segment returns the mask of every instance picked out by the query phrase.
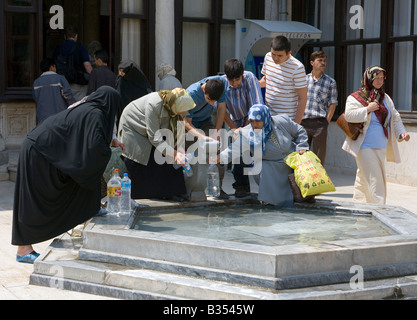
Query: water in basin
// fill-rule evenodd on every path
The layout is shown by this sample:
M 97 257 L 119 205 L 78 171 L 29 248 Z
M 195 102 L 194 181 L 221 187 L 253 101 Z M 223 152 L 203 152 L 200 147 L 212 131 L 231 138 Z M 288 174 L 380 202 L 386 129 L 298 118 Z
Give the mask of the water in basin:
M 311 244 L 330 241 L 388 236 L 395 234 L 371 214 L 357 214 L 349 212 L 326 211 L 306 208 L 301 208 L 280 210 L 272 207 L 261 207 L 257 205 L 241 207 L 237 206 L 216 208 L 198 208 L 159 212 L 141 212 L 131 229 L 143 231 L 194 237 L 216 240 L 240 242 L 268 246 L 274 246 L 296 244 Z

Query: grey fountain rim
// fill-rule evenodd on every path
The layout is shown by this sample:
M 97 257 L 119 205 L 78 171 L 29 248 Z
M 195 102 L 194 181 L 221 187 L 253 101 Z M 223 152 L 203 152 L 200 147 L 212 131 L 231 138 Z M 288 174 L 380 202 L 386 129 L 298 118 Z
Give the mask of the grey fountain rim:
M 350 270 L 351 266 L 359 266 L 364 269 L 366 279 L 374 279 L 417 274 L 417 217 L 412 213 L 402 208 L 348 203 L 335 203 L 319 202 L 315 204 L 302 204 L 297 207 L 320 208 L 373 215 L 398 234 L 389 236 L 361 239 L 352 239 L 326 242 L 315 244 L 302 244 L 271 247 L 218 240 L 202 239 L 191 237 L 131 230 L 130 227 L 136 215 L 126 215 L 117 218 L 113 217 L 95 218 L 84 231 L 84 243 L 79 255 L 84 259 L 96 259 L 103 262 L 109 259 L 114 263 L 125 264 L 128 260 L 130 264 L 149 265 L 143 261 L 161 265 L 166 264 L 175 265 L 177 269 L 200 270 L 210 270 L 217 274 L 228 273 L 235 279 L 238 275 L 266 279 L 273 279 L 273 289 L 293 288 L 344 282 L 351 278 Z M 163 203 L 152 201 L 141 201 L 142 206 L 135 211 L 137 216 L 144 210 L 169 210 L 199 206 L 217 206 L 240 205 L 247 203 L 257 203 L 252 201 L 246 202 L 213 201 L 194 203 Z

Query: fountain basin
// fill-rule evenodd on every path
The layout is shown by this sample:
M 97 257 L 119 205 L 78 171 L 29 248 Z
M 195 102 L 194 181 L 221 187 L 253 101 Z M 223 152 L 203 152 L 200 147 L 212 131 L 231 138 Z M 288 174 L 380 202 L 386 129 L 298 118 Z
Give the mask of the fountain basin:
M 269 215 L 269 224 L 262 235 L 262 225 L 250 230 L 251 225 L 246 225 L 249 237 L 236 239 L 232 234 L 233 229 L 213 224 L 204 212 L 214 213 L 218 219 L 226 219 L 232 210 L 238 215 L 249 207 L 255 212 L 245 214 L 252 219 L 252 223 L 256 223 L 256 214 L 264 223 L 268 216 L 255 210 L 266 210 L 255 203 L 219 201 L 181 204 L 162 204 L 158 202 L 149 201 L 132 216 L 97 218 L 84 230 L 84 242 L 79 254 L 81 259 L 114 263 L 175 273 L 181 273 L 191 276 L 200 276 L 211 279 L 264 287 L 270 289 L 286 289 L 349 282 L 353 275 L 349 272 L 353 266 L 360 266 L 364 271 L 364 280 L 379 279 L 413 274 L 417 274 L 417 219 L 414 214 L 400 208 L 352 204 L 348 207 L 332 204 L 322 204 L 299 206 L 295 210 L 302 210 L 304 219 L 309 213 L 316 222 L 313 228 L 320 229 L 320 224 L 336 225 L 334 220 L 343 217 L 348 220 L 368 219 L 369 226 L 362 225 L 355 235 L 346 232 L 347 226 L 338 231 L 327 228 L 330 238 L 326 238 L 326 234 L 321 234 L 324 238 L 306 239 L 293 232 L 293 237 L 282 239 L 279 235 L 274 237 L 273 242 L 268 242 L 273 229 L 278 225 Z M 296 231 L 295 221 L 289 221 L 289 227 Z M 219 227 L 224 230 L 212 230 L 211 235 L 206 229 Z M 241 225 L 239 234 L 245 233 Z M 221 217 L 222 210 L 227 212 Z M 340 236 L 331 236 L 332 232 Z

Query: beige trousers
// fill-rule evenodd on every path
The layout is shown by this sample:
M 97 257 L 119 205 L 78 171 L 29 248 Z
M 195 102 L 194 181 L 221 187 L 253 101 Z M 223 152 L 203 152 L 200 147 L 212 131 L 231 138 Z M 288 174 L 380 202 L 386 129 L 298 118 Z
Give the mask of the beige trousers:
M 74 98 L 76 102 L 81 101 L 87 94 L 88 89 L 88 85 L 70 84 L 71 90 Z
M 386 149 L 361 149 L 356 159 L 357 167 L 358 166 L 354 188 L 354 195 L 353 200 L 359 202 L 375 204 L 386 204 L 386 199 L 387 189 L 385 165 L 386 157 Z

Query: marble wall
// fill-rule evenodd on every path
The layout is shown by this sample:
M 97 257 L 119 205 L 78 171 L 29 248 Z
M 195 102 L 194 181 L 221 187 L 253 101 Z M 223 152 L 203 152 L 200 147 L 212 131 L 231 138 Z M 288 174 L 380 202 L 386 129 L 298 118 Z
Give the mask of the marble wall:
M 36 125 L 36 106 L 34 102 L 26 101 L 28 102 L 22 102 L 0 103 L 0 181 L 14 179 L 17 165 L 20 146 L 27 135 Z

